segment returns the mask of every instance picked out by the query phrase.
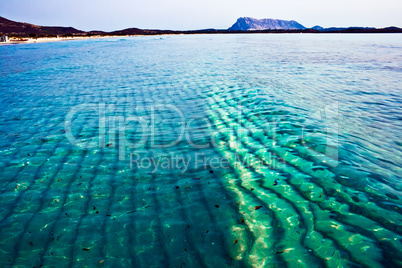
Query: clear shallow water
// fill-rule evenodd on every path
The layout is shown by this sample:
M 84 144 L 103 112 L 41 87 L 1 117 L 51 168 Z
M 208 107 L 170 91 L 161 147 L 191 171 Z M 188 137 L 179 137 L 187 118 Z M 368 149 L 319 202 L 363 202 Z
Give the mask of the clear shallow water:
M 144 37 L 77 41 L 0 47 L 0 266 L 37 267 L 97 266 L 118 267 L 213 267 L 342 267 L 395 267 L 401 265 L 402 155 L 402 103 L 400 83 L 402 79 L 402 35 L 296 35 L 213 35 Z

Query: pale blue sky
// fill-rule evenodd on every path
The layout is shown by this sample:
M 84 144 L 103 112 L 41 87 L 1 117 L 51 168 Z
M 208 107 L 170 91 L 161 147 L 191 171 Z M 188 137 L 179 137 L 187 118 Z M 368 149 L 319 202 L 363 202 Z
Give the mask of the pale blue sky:
M 0 0 L 0 16 L 14 20 L 49 26 L 71 26 L 83 30 L 102 30 L 109 31 L 133 27 L 148 29 L 201 29 L 210 28 L 225 29 L 231 26 L 238 17 L 271 18 L 295 20 L 307 27 L 311 27 L 317 24 L 324 27 L 337 26 L 363 26 L 378 27 L 395 26 L 402 27 L 402 0 L 274 0 L 202 0 L 149 0 L 145 1 L 131 0 Z

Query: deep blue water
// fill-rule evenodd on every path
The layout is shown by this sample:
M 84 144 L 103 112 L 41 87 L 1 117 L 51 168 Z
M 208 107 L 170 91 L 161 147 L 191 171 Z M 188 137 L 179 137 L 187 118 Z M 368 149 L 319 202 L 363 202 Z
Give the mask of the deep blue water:
M 249 34 L 244 35 L 215 35 L 132 37 L 0 46 L 0 267 L 99 267 L 402 267 L 402 88 L 402 34 Z

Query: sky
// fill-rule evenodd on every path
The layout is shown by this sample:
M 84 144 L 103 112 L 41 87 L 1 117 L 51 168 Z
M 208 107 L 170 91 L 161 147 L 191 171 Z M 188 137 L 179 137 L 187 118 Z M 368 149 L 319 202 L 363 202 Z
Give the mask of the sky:
M 268 18 L 291 20 L 295 20 L 306 27 L 311 27 L 317 25 L 324 27 L 346 27 L 350 26 L 383 27 L 393 26 L 402 27 L 402 0 L 396 0 L 274 0 L 145 0 L 17 0 L 0 0 L 0 16 L 13 20 L 45 26 L 71 26 L 81 30 L 96 30 L 113 31 L 133 27 L 145 29 L 161 29 L 182 30 L 214 28 L 219 29 L 228 29 L 239 17 Z

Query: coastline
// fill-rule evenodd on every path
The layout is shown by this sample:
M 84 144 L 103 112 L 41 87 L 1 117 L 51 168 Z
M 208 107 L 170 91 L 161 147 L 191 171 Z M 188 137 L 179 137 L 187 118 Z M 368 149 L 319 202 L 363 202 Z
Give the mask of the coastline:
M 155 36 L 178 35 L 194 35 L 217 34 L 331 34 L 329 35 L 338 34 L 397 34 L 402 32 L 358 32 L 340 31 L 322 32 L 306 30 L 302 31 L 298 30 L 289 30 L 285 31 L 279 30 L 248 31 L 221 31 L 217 30 L 213 31 L 205 30 L 207 31 L 162 31 L 157 33 L 133 34 L 124 34 L 102 35 L 80 36 L 47 37 L 40 37 L 36 38 L 28 37 L 14 37 L 10 38 L 7 42 L 0 42 L 0 46 L 5 45 L 25 44 L 42 43 L 79 40 L 92 39 L 117 38 L 131 37 L 146 36 Z
M 195 30 L 171 30 L 151 29 L 129 28 L 107 32 L 99 30 L 91 31 L 83 31 L 72 27 L 52 26 L 42 26 L 9 20 L 0 16 L 0 45 L 32 43 L 40 43 L 79 40 L 97 38 L 114 38 L 119 37 L 142 36 L 175 35 L 225 34 L 322 34 L 365 34 L 388 33 L 402 33 L 402 28 L 392 26 L 383 28 L 365 27 L 335 27 L 325 28 L 318 26 L 307 28 L 300 24 L 294 21 L 275 20 L 271 19 L 257 20 L 252 18 L 246 17 L 239 18 L 233 26 L 228 29 L 216 29 L 212 28 Z M 255 27 L 249 28 L 246 21 L 256 21 Z M 278 24 L 278 21 L 285 23 L 285 25 Z
M 0 42 L 0 46 L 3 45 L 25 44 L 42 43 L 56 42 L 67 41 L 79 40 L 90 39 L 97 39 L 108 38 L 123 37 L 121 36 L 107 36 L 98 35 L 94 36 L 85 36 L 65 37 L 51 37 L 31 38 L 11 38 L 9 41 L 5 42 Z M 18 39 L 23 39 L 21 40 L 16 40 Z

